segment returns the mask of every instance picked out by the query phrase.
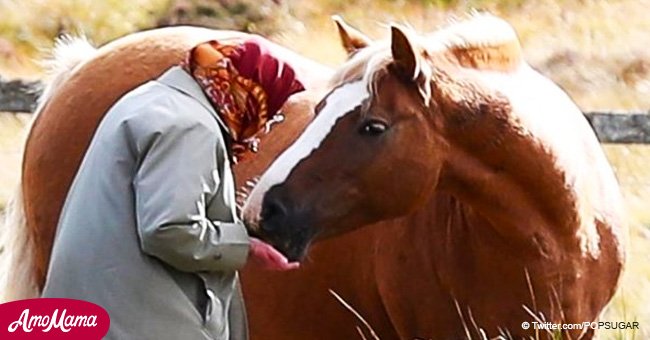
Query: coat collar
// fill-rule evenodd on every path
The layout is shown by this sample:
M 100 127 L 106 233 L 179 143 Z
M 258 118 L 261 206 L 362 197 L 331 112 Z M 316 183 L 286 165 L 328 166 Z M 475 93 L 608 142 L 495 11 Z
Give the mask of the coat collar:
M 169 69 L 157 79 L 157 81 L 175 89 L 195 99 L 205 107 L 213 116 L 226 133 L 230 134 L 229 129 L 217 113 L 214 108 L 205 95 L 201 87 L 196 82 L 193 77 L 180 67 L 178 66 L 174 66 Z

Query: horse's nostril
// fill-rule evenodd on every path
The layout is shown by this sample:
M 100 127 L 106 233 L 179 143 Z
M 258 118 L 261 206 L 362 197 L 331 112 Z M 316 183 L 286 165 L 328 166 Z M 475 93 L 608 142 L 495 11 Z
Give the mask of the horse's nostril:
M 276 218 L 280 218 L 286 215 L 287 211 L 285 206 L 280 202 L 276 200 L 270 200 L 265 202 L 262 210 L 261 217 L 263 221 L 268 221 Z

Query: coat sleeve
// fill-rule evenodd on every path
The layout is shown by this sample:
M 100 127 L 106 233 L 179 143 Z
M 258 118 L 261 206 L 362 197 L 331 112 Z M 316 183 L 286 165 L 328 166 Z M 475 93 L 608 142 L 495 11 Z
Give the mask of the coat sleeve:
M 231 171 L 223 166 L 223 145 L 220 141 L 220 130 L 213 120 L 214 125 L 192 118 L 197 115 L 186 111 L 198 109 L 211 120 L 210 112 L 201 107 L 189 107 L 170 101 L 165 105 L 151 105 L 146 114 L 139 115 L 128 122 L 128 130 L 132 140 L 132 152 L 136 154 L 138 164 L 133 183 L 138 232 L 143 252 L 158 258 L 179 270 L 187 272 L 208 271 L 230 271 L 240 269 L 246 261 L 249 249 L 249 238 L 242 222 L 237 219 L 233 221 L 212 221 L 206 215 L 214 195 L 221 192 L 218 188 L 222 177 L 218 170 Z

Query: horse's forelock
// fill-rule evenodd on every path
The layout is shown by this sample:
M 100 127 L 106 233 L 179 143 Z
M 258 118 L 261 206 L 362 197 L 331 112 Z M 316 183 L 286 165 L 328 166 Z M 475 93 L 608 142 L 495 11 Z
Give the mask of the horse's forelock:
M 331 79 L 330 84 L 333 88 L 339 85 L 357 80 L 363 77 L 367 77 L 367 75 L 375 70 L 379 60 L 383 60 L 388 61 L 390 56 L 389 51 L 389 46 L 387 41 L 378 41 L 369 46 L 359 50 L 350 59 L 340 66 Z

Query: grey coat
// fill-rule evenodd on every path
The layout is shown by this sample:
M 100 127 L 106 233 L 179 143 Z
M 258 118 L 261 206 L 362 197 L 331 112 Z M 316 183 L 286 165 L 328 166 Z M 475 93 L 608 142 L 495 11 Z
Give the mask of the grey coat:
M 222 132 L 223 125 L 197 83 L 182 69 L 174 66 L 157 80 L 143 85 L 124 96 L 109 111 L 99 126 L 68 194 L 60 219 L 43 296 L 83 299 L 104 306 L 112 320 L 107 339 L 247 339 L 247 326 L 237 273 L 246 261 L 249 249 L 249 239 L 245 228 L 235 215 L 234 184 Z

